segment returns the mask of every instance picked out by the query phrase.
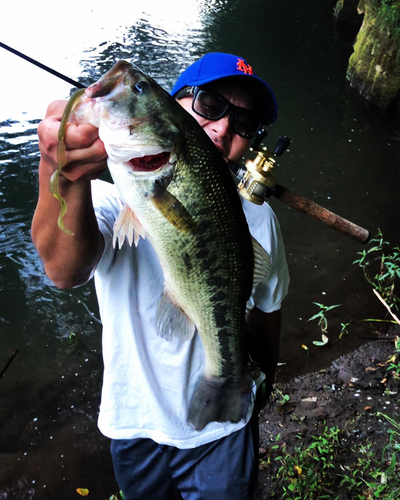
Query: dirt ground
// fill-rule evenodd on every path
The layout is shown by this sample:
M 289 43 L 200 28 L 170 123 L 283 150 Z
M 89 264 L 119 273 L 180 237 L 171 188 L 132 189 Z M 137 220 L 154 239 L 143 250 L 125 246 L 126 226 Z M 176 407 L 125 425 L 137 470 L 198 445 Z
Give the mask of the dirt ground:
M 387 369 L 387 361 L 395 352 L 394 339 L 400 332 L 400 328 L 392 328 L 377 339 L 334 361 L 328 369 L 295 378 L 286 384 L 278 384 L 260 419 L 260 459 L 259 500 L 265 500 L 271 498 L 282 498 L 284 492 L 281 480 L 277 475 L 280 463 L 277 457 L 295 453 L 295 447 L 308 447 L 314 440 L 312 436 L 324 435 L 324 429 L 336 426 L 340 429 L 342 452 L 334 465 L 338 478 L 335 491 L 328 489 L 326 498 L 333 498 L 347 499 L 352 498 L 344 488 L 339 488 L 339 476 L 346 471 L 346 464 L 351 470 L 355 461 L 352 451 L 356 444 L 372 442 L 371 449 L 379 458 L 388 439 L 387 428 L 390 427 L 386 419 L 376 413 L 380 412 L 400 422 L 399 383 Z M 365 496 L 354 496 L 354 498 L 368 498 Z

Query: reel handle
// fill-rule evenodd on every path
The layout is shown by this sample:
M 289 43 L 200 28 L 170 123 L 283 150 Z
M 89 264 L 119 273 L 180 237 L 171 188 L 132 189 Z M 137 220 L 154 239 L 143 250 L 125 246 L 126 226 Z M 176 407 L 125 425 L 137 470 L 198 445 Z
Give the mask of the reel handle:
M 273 154 L 276 156 L 281 156 L 289 146 L 291 141 L 290 140 L 287 136 L 280 136 L 274 150 L 273 149 Z

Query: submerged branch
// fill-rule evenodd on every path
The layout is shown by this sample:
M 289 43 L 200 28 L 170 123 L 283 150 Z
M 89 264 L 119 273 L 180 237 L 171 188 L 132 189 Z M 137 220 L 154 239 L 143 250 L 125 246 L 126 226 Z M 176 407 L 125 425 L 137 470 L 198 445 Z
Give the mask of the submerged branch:
M 15 357 L 19 350 L 19 348 L 17 348 L 13 350 L 13 351 L 9 356 L 9 358 L 4 367 L 0 373 L 0 378 L 4 375 L 9 366 Z

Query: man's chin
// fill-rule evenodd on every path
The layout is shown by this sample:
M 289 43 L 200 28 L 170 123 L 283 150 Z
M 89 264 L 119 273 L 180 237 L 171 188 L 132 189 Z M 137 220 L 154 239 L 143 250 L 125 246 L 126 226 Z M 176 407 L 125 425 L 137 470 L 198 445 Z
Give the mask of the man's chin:
M 226 162 L 228 162 L 229 159 L 227 154 L 224 149 L 217 146 L 216 146 L 221 155 Z

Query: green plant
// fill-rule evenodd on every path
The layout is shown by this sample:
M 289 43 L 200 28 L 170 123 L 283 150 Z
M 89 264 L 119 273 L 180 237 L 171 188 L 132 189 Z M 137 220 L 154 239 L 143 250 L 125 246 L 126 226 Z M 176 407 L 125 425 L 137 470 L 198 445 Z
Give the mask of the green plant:
M 75 332 L 71 332 L 69 336 L 68 337 L 69 341 L 69 345 L 76 345 L 78 342 Z
M 371 500 L 377 498 L 384 500 L 397 500 L 400 496 L 400 487 L 399 466 L 398 462 L 400 450 L 400 424 L 390 417 L 378 411 L 375 416 L 385 418 L 392 427 L 387 432 L 390 438 L 383 449 L 381 457 L 377 458 L 371 448 L 372 448 L 369 442 L 366 447 L 361 444 L 351 450 L 354 455 L 358 457 L 352 467 L 348 466 L 345 469 L 349 471 L 350 475 L 342 475 L 340 486 L 346 486 L 349 493 L 349 498 L 356 498 L 362 500 Z
M 328 328 L 328 322 L 326 316 L 325 316 L 328 311 L 332 310 L 332 309 L 340 306 L 340 304 L 335 305 L 331 306 L 326 306 L 320 303 L 314 302 L 312 303 L 316 305 L 320 308 L 320 311 L 316 314 L 307 320 L 310 321 L 318 319 L 318 325 L 321 329 L 322 333 L 326 333 Z
M 280 391 L 277 388 L 276 392 L 280 395 L 281 399 L 282 400 L 278 403 L 281 404 L 281 405 L 289 402 L 290 400 L 290 396 L 288 394 L 284 394 Z
M 393 47 L 398 47 L 400 43 L 400 5 L 398 0 L 369 0 L 363 3 L 368 3 L 370 8 L 372 8 L 375 27 L 376 31 L 385 33 L 387 37 L 391 39 L 393 43 Z M 395 50 L 393 54 L 393 65 L 397 67 L 400 63 L 400 50 Z
M 307 345 L 303 344 L 301 345 L 302 349 L 304 349 L 307 355 L 308 357 L 309 355 L 309 349 Z
M 335 482 L 336 478 L 334 461 L 340 451 L 340 445 L 339 438 L 340 430 L 337 426 L 330 428 L 326 427 L 321 435 L 311 437 L 313 441 L 306 449 L 302 449 L 302 445 L 295 447 L 295 451 L 292 455 L 286 452 L 286 446 L 282 446 L 282 454 L 274 459 L 280 463 L 278 470 L 277 476 L 282 486 L 283 493 L 281 498 L 290 498 L 290 500 L 325 499 L 332 499 L 332 493 L 329 489 Z
M 389 358 L 388 363 L 387 370 L 390 371 L 395 379 L 400 380 L 400 337 L 397 336 L 395 340 L 395 351 L 393 355 Z
M 358 253 L 361 257 L 352 263 L 359 265 L 362 269 L 366 280 L 373 288 L 387 305 L 391 309 L 397 310 L 400 302 L 400 298 L 396 293 L 396 285 L 400 276 L 400 250 L 399 246 L 393 247 L 390 254 L 384 252 L 386 246 L 390 243 L 385 241 L 382 232 L 379 230 L 378 234 L 370 242 L 371 247 Z
M 125 500 L 125 498 L 121 490 L 115 494 L 111 495 L 109 498 L 109 500 Z
M 349 323 L 341 323 L 341 330 L 339 335 L 339 339 L 341 339 L 344 334 L 348 334 L 348 327 L 350 326 L 351 322 L 347 322 Z
M 320 327 L 322 334 L 322 341 L 313 341 L 313 345 L 322 346 L 328 343 L 329 339 L 326 334 L 328 329 L 328 321 L 326 317 L 326 313 L 335 308 L 340 306 L 340 304 L 329 306 L 325 306 L 324 304 L 313 302 L 313 304 L 317 305 L 320 309 L 318 313 L 309 318 L 308 321 L 318 320 L 318 326 Z M 341 334 L 339 338 L 343 335 L 345 325 L 342 324 L 342 330 Z

